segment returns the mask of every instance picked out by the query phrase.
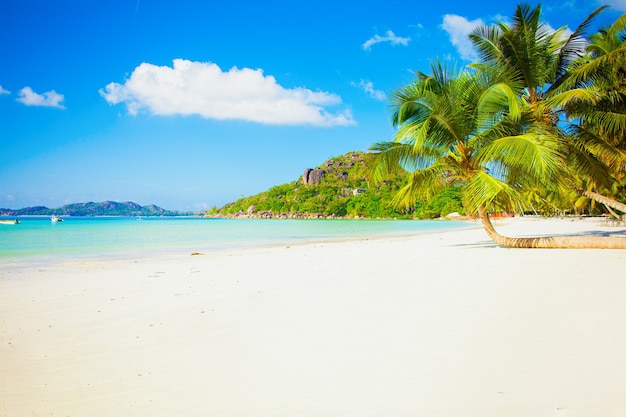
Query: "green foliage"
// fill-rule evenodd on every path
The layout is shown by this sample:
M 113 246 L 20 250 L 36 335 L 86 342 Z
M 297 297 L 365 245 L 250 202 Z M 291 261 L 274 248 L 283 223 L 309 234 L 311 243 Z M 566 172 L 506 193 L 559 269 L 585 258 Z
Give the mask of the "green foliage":
M 232 216 L 252 214 L 259 216 L 265 214 L 273 216 L 296 217 L 322 216 L 327 217 L 372 218 L 431 218 L 443 216 L 455 211 L 464 213 L 459 191 L 452 189 L 436 195 L 426 204 L 400 209 L 391 204 L 396 192 L 406 185 L 407 179 L 406 175 L 400 174 L 372 186 L 367 185 L 367 163 L 371 155 L 358 152 L 351 153 L 330 159 L 315 169 L 322 170 L 325 174 L 317 184 L 305 184 L 301 178 L 296 181 L 275 186 L 264 192 L 243 198 L 219 208 L 214 207 L 207 214 L 211 216 Z
M 462 192 L 460 187 L 452 187 L 443 190 L 434 198 L 427 203 L 421 206 L 417 212 L 417 216 L 420 218 L 431 218 L 441 216 L 446 216 L 454 212 L 461 214 L 465 213 L 462 202 Z

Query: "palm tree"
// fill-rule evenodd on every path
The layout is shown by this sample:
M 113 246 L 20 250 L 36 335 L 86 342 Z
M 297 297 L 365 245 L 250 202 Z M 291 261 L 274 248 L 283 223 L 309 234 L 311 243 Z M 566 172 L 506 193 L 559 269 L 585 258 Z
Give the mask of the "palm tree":
M 570 90 L 584 91 L 588 94 L 572 94 L 570 100 L 566 101 L 568 113 L 576 117 L 583 118 L 583 124 L 594 125 L 606 135 L 611 143 L 624 149 L 626 145 L 626 46 L 623 41 L 626 36 L 626 14 L 624 14 L 609 27 L 591 35 L 586 49 L 587 54 L 573 62 L 568 71 L 565 80 L 565 87 Z
M 407 185 L 400 190 L 393 201 L 398 206 L 411 207 L 416 200 L 425 201 L 443 188 L 462 184 L 462 198 L 467 211 L 478 214 L 489 237 L 499 244 L 515 247 L 615 247 L 626 248 L 626 239 L 599 237 L 508 238 L 497 233 L 489 220 L 488 210 L 514 210 L 524 203 L 524 191 L 558 177 L 563 161 L 560 143 L 539 124 L 520 127 L 524 115 L 514 111 L 516 102 L 493 86 L 499 84 L 498 73 L 450 70 L 437 62 L 432 65 L 430 75 L 418 72 L 415 81 L 394 92 L 392 99 L 393 114 L 392 123 L 398 129 L 393 141 L 378 143 L 372 146 L 373 155 L 370 164 L 370 179 L 375 183 L 401 171 L 408 171 L 409 177 Z M 508 102 L 507 111 L 494 114 L 493 110 L 498 102 Z
M 582 102 L 597 104 L 598 93 L 593 89 L 571 88 L 581 78 L 579 71 L 575 77 L 567 69 L 585 53 L 586 40 L 582 37 L 596 16 L 603 11 L 605 6 L 596 10 L 570 35 L 566 37 L 565 28 L 554 30 L 540 21 L 541 5 L 534 8 L 522 3 L 516 9 L 511 27 L 501 22 L 496 25 L 479 27 L 470 34 L 470 38 L 480 53 L 482 59 L 472 67 L 486 72 L 506 74 L 492 89 L 496 88 L 503 94 L 510 96 L 509 102 L 514 102 L 514 96 L 518 99 L 519 110 L 523 116 L 519 119 L 521 132 L 540 131 L 542 135 L 551 136 L 568 158 L 560 173 L 562 178 L 569 178 L 568 182 L 562 182 L 563 192 L 567 193 L 572 188 L 588 197 L 619 210 L 626 210 L 625 205 L 598 193 L 597 189 L 606 190 L 612 182 L 609 163 L 623 163 L 626 159 L 626 153 L 620 152 L 590 129 L 583 129 L 577 124 L 568 131 L 565 122 L 567 114 L 572 114 L 571 110 L 566 112 L 564 106 Z M 588 66 L 583 74 L 588 74 L 591 70 Z M 590 66 L 597 70 L 598 64 Z
M 615 198 L 606 198 L 606 194 L 615 194 L 618 189 L 624 190 L 623 186 L 626 175 L 626 46 L 623 41 L 626 36 L 626 14 L 620 17 L 609 27 L 590 36 L 590 42 L 587 48 L 587 54 L 574 62 L 568 71 L 567 77 L 563 85 L 569 93 L 560 95 L 564 98 L 558 104 L 564 106 L 569 117 L 574 118 L 577 122 L 572 129 L 576 139 L 576 144 L 591 157 L 601 161 L 609 170 L 606 181 L 601 184 L 592 184 L 597 188 L 603 188 L 602 196 L 590 190 L 583 190 L 582 194 L 617 210 L 626 213 L 626 204 L 615 202 Z

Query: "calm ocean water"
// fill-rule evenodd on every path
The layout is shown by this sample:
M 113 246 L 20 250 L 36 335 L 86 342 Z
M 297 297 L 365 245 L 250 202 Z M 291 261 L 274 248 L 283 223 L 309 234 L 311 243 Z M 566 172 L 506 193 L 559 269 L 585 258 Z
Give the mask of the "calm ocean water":
M 186 253 L 274 245 L 286 245 L 332 239 L 347 239 L 423 233 L 471 227 L 472 223 L 459 221 L 393 220 L 268 220 L 234 219 L 167 218 L 91 217 L 65 217 L 63 222 L 53 224 L 49 217 L 21 217 L 18 225 L 0 225 L 0 261 L 38 261 L 124 257 L 149 253 Z

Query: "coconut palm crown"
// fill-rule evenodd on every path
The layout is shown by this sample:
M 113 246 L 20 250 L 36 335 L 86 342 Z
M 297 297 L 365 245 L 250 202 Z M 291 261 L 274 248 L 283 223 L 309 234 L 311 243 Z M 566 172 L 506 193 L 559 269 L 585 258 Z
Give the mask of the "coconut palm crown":
M 522 132 L 537 130 L 559 142 L 560 152 L 568 157 L 560 173 L 562 194 L 568 194 L 568 190 L 575 189 L 578 193 L 623 211 L 626 206 L 597 192 L 602 190 L 606 191 L 615 181 L 613 167 L 626 163 L 626 154 L 614 145 L 606 135 L 599 134 L 588 122 L 584 128 L 583 120 L 600 120 L 604 126 L 612 126 L 611 131 L 621 128 L 621 134 L 625 131 L 624 106 L 613 112 L 597 111 L 611 103 L 626 103 L 622 94 L 601 94 L 603 86 L 606 92 L 606 74 L 625 71 L 618 61 L 621 56 L 623 65 L 624 50 L 619 40 L 623 35 L 624 19 L 620 19 L 608 30 L 591 36 L 591 44 L 584 36 L 593 21 L 607 7 L 600 7 L 592 13 L 570 35 L 563 27 L 556 30 L 541 22 L 541 6 L 531 7 L 527 4 L 520 4 L 515 12 L 510 26 L 504 23 L 476 28 L 469 36 L 480 55 L 480 61 L 471 66 L 485 72 L 509 74 L 492 87 L 510 96 L 510 103 L 517 97 L 522 116 L 520 128 Z M 612 64 L 609 71 L 602 64 Z M 603 85 L 597 83 L 605 77 Z
M 523 191 L 541 184 L 553 183 L 559 178 L 564 162 L 561 143 L 550 132 L 542 130 L 543 124 L 520 123 L 524 115 L 516 111 L 519 107 L 512 104 L 511 97 L 494 87 L 500 81 L 489 77 L 494 74 L 471 70 L 455 71 L 435 61 L 429 74 L 418 72 L 414 81 L 392 94 L 392 123 L 398 129 L 393 141 L 374 144 L 371 148 L 373 156 L 370 162 L 370 179 L 374 182 L 382 181 L 402 170 L 409 172 L 408 184 L 399 191 L 393 203 L 399 206 L 411 207 L 416 200 L 426 201 L 443 188 L 453 185 L 462 185 L 462 195 L 466 209 L 479 215 L 488 234 L 495 242 L 508 246 L 529 247 L 626 247 L 626 240 L 597 237 L 508 238 L 497 234 L 489 219 L 488 210 L 515 210 L 525 203 Z
M 572 125 L 571 132 L 579 147 L 592 157 L 602 162 L 609 170 L 609 181 L 598 185 L 602 186 L 602 194 L 608 194 L 615 198 L 623 194 L 626 184 L 626 46 L 624 42 L 626 35 L 626 14 L 620 17 L 611 25 L 590 36 L 590 41 L 587 47 L 587 54 L 574 62 L 568 70 L 568 76 L 563 86 L 569 90 L 570 98 L 562 103 L 569 117 L 573 118 L 578 122 Z M 605 204 L 610 211 L 610 206 L 626 214 L 626 204 L 616 205 L 607 200 Z M 590 194 L 591 189 L 584 194 Z
M 437 62 L 432 65 L 431 74 L 418 72 L 415 81 L 394 92 L 392 100 L 393 113 L 392 123 L 398 129 L 394 141 L 378 143 L 371 147 L 375 154 L 372 161 L 371 178 L 375 181 L 381 181 L 388 175 L 403 169 L 411 171 L 410 181 L 397 195 L 393 203 L 409 208 L 415 200 L 426 201 L 444 187 L 452 185 L 464 185 L 464 207 L 476 213 L 480 207 L 506 210 L 518 207 L 523 200 L 521 193 L 522 186 L 543 181 L 559 170 L 562 163 L 562 159 L 550 137 L 544 137 L 540 134 L 519 134 L 517 125 L 505 116 L 494 122 L 492 111 L 483 111 L 486 102 L 496 101 L 487 76 L 471 71 L 457 71 Z

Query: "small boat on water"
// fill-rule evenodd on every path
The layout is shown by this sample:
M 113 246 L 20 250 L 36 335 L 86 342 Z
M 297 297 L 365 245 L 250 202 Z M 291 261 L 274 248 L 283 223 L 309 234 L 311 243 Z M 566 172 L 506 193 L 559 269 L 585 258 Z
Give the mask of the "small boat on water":
M 19 220 L 15 219 L 0 219 L 0 224 L 4 224 L 8 225 L 19 224 L 20 222 Z
M 62 222 L 63 220 L 62 218 L 56 215 L 53 215 L 51 218 L 51 220 L 53 223 Z

